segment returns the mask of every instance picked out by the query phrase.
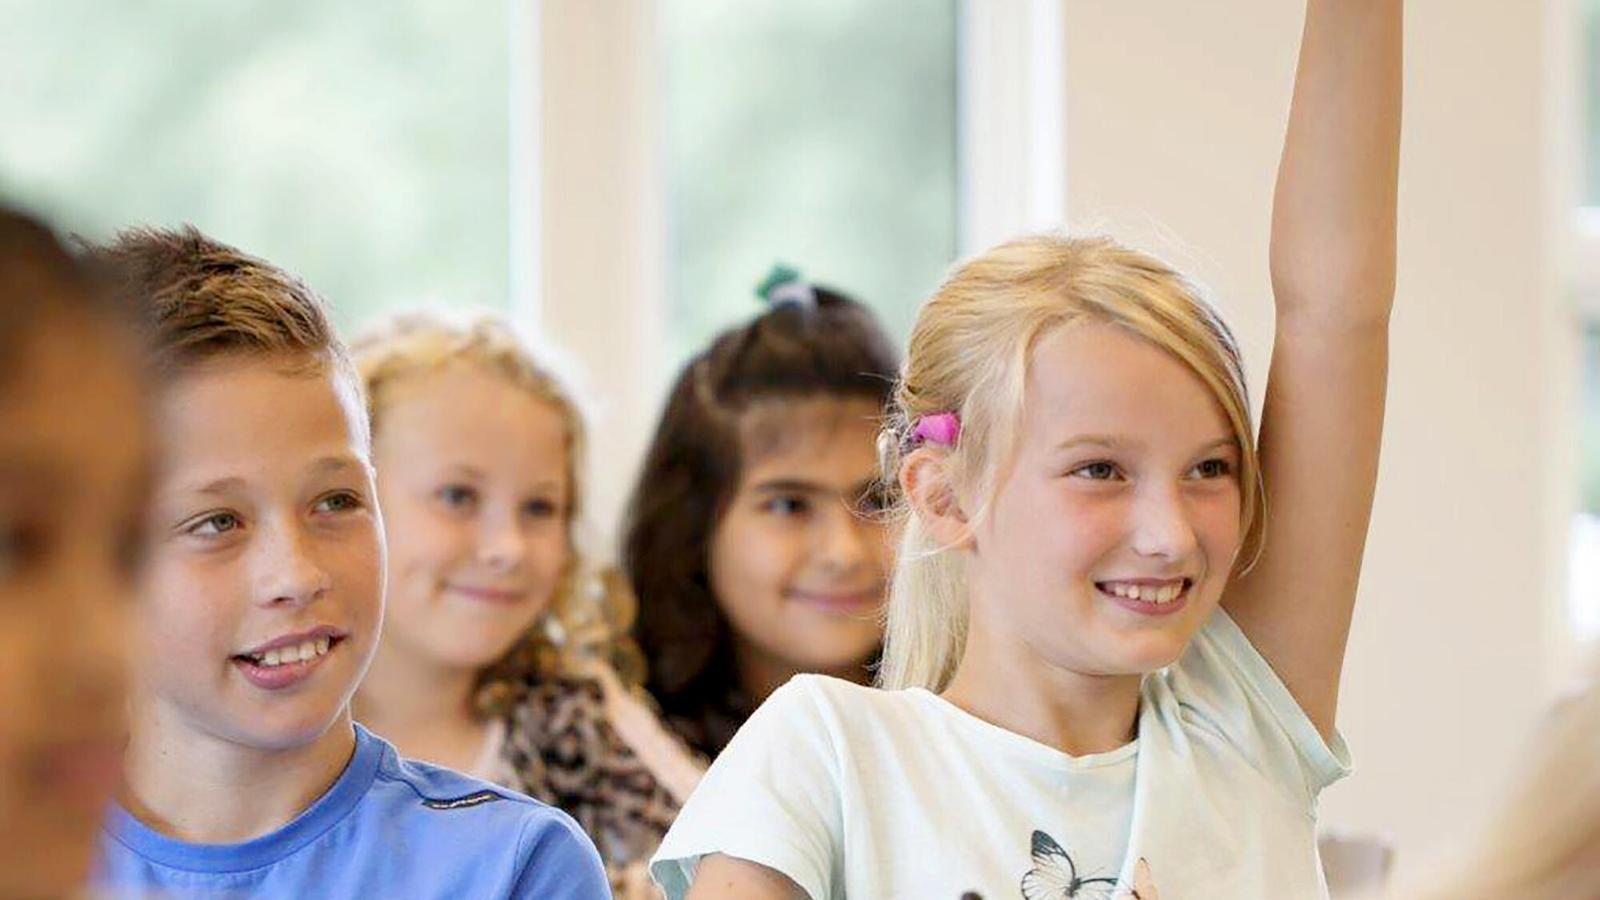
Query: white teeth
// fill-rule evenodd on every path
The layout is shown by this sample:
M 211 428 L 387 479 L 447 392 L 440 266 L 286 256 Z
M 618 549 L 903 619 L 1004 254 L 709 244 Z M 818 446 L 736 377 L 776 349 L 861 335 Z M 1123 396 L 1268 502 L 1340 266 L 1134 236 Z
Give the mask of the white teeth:
M 1173 602 L 1183 592 L 1185 583 L 1181 581 L 1160 586 L 1148 585 L 1141 585 L 1113 582 L 1105 584 L 1105 589 L 1116 596 L 1147 603 L 1164 604 Z
M 273 649 L 251 657 L 258 666 L 271 667 L 309 661 L 326 654 L 331 646 L 331 638 L 325 636 L 312 640 L 308 640 L 296 645 Z

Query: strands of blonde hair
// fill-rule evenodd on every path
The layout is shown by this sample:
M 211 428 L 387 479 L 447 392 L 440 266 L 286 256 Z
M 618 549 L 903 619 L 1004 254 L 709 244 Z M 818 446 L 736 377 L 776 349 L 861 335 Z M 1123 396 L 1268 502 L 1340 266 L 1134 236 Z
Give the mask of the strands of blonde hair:
M 895 485 L 903 458 L 913 447 L 911 433 L 921 416 L 952 411 L 959 414 L 963 431 L 945 461 L 955 493 L 976 503 L 968 520 L 980 522 L 1014 455 L 1031 352 L 1046 332 L 1089 321 L 1120 326 L 1176 357 L 1203 381 L 1226 415 L 1241 452 L 1242 538 L 1238 566 L 1246 569 L 1259 552 L 1266 510 L 1240 353 L 1231 332 L 1195 286 L 1157 259 L 1104 237 L 1033 236 L 1005 243 L 958 266 L 919 313 L 879 447 L 884 480 Z M 892 514 L 904 527 L 887 607 L 886 646 L 878 681 L 886 688 L 921 687 L 940 692 L 952 677 L 965 645 L 968 616 L 967 586 L 961 552 L 938 545 L 905 497 L 899 497 Z
M 643 683 L 642 656 L 627 635 L 637 605 L 624 579 L 612 570 L 594 570 L 586 565 L 575 537 L 583 500 L 582 463 L 587 442 L 583 413 L 567 387 L 552 369 L 541 363 L 505 322 L 487 315 L 457 322 L 425 313 L 396 316 L 356 341 L 352 349 L 365 389 L 374 436 L 380 434 L 384 421 L 384 408 L 393 385 L 459 364 L 473 365 L 522 389 L 560 415 L 566 435 L 566 470 L 570 500 L 566 513 L 567 537 L 572 551 L 545 616 L 504 657 L 480 674 L 479 711 L 493 715 L 512 701 L 505 687 L 529 678 L 581 673 L 598 658 L 612 665 L 628 686 Z

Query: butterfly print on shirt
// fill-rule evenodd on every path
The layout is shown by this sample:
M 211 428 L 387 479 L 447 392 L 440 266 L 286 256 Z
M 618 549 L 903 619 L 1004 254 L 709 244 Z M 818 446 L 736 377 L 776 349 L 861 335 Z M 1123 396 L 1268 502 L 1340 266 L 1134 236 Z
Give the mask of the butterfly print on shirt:
M 1031 855 L 1034 865 L 1022 878 L 1020 887 L 1023 900 L 1159 900 L 1148 863 L 1141 858 L 1137 863 L 1132 887 L 1122 886 L 1115 877 L 1084 877 L 1069 853 L 1053 838 L 1041 829 L 1032 833 Z M 963 895 L 963 900 L 982 900 L 980 895 L 969 892 Z

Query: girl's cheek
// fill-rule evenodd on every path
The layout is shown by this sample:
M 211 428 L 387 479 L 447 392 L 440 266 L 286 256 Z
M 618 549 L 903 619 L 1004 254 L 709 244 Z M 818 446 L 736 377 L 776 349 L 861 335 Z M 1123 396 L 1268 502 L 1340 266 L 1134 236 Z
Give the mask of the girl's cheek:
M 541 536 L 533 542 L 529 549 L 529 556 L 534 568 L 534 574 L 540 583 L 548 588 L 553 588 L 557 579 L 571 557 L 570 546 L 564 533 L 553 529 L 553 533 Z
M 476 536 L 472 523 L 456 520 L 435 511 L 409 517 L 418 527 L 408 528 L 405 522 L 387 522 L 385 529 L 390 557 L 398 555 L 422 561 L 428 568 L 439 570 L 449 569 L 476 556 Z
M 1043 533 L 1063 533 L 1072 535 L 1076 544 L 1112 542 L 1126 532 L 1131 512 L 1128 504 L 1116 500 L 1083 496 L 1066 489 L 1058 494 L 1048 510 L 1037 516 L 1029 525 Z
M 803 530 L 781 522 L 753 518 L 745 522 L 743 527 L 729 535 L 731 539 L 723 550 L 740 555 L 742 562 L 735 560 L 737 567 L 764 582 L 780 581 L 792 570 L 805 564 L 810 553 L 810 543 Z
M 1207 499 L 1198 511 L 1198 521 L 1202 542 L 1208 551 L 1219 552 L 1235 547 L 1242 537 L 1239 503 L 1236 492 L 1231 496 L 1226 492 L 1219 492 L 1217 496 Z

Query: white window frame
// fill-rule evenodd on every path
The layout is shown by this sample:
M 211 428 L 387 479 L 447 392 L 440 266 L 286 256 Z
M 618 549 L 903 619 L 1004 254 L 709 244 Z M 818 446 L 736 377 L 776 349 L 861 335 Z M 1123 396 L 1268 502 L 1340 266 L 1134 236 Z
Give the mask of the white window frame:
M 958 36 L 959 73 L 960 247 L 964 256 L 1020 234 L 1060 228 L 1067 223 L 1065 0 L 962 0 Z
M 1573 284 L 1579 310 L 1582 316 L 1590 321 L 1600 322 L 1600 207 L 1581 207 L 1573 215 L 1572 239 L 1573 243 L 1572 264 Z
M 660 113 L 660 0 L 617 3 L 508 0 L 511 5 L 512 97 L 511 309 L 520 328 L 535 336 L 549 334 L 575 357 L 589 394 L 604 401 L 592 416 L 590 518 L 599 553 L 611 548 L 625 497 L 665 396 L 661 354 L 665 352 L 666 182 Z M 967 254 L 1022 232 L 1060 227 L 1066 220 L 1064 0 L 960 0 L 958 31 L 958 153 L 960 253 Z M 600 243 L 611 246 L 611 265 L 597 265 Z M 593 160 L 606 160 L 604 186 Z M 595 185 L 596 191 L 574 190 L 574 184 Z

